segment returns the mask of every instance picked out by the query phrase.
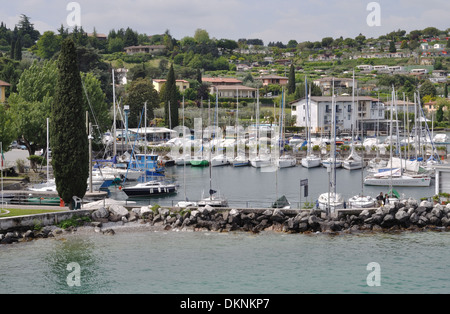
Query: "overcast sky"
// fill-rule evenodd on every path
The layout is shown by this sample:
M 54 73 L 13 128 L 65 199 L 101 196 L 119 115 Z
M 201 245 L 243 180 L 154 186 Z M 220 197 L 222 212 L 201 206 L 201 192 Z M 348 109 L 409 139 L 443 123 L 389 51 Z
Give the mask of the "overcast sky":
M 167 29 L 177 39 L 193 35 L 198 28 L 207 30 L 211 38 L 222 39 L 257 38 L 262 39 L 266 45 L 271 41 L 280 41 L 286 44 L 289 40 L 294 39 L 298 41 L 317 41 L 325 37 L 355 37 L 361 33 L 367 37 L 377 37 L 399 29 L 409 31 L 433 26 L 443 30 L 450 28 L 450 0 L 384 0 L 376 1 L 380 6 L 380 26 L 368 26 L 367 17 L 371 12 L 367 10 L 367 5 L 373 1 L 349 0 L 345 1 L 329 0 L 278 0 L 274 1 L 262 0 L 97 0 L 79 0 L 81 11 L 81 24 L 86 32 L 92 32 L 95 26 L 98 33 L 108 34 L 109 30 L 130 27 L 134 30 L 148 35 L 164 33 Z M 29 16 L 37 29 L 42 33 L 48 30 L 56 31 L 62 24 L 68 28 L 67 17 L 71 12 L 65 8 L 70 1 L 54 0 L 27 0 L 7 1 L 3 0 L 0 15 L 0 20 L 6 23 L 7 27 L 13 28 L 22 13 Z

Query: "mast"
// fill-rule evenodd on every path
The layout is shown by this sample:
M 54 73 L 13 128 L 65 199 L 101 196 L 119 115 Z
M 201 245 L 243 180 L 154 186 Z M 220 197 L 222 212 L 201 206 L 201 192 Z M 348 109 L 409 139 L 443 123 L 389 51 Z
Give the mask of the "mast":
M 113 121 L 114 119 L 113 128 L 113 156 L 115 156 L 117 155 L 116 136 L 116 105 L 115 86 L 115 80 L 114 69 L 112 69 L 112 73 L 113 91 Z
M 307 78 L 305 74 L 305 87 L 306 113 L 306 119 L 307 145 L 307 156 L 310 156 L 311 150 L 311 124 L 309 112 L 309 100 Z
M 352 146 L 351 144 L 352 154 L 354 149 L 355 136 L 355 132 L 354 132 L 356 124 L 356 121 L 354 111 L 356 110 L 353 110 L 352 111 Z M 353 109 L 355 108 L 355 72 L 353 69 L 352 94 L 352 105 Z
M 390 122 L 390 166 L 391 168 L 390 173 L 391 173 L 390 178 L 390 186 L 389 184 L 390 190 L 392 190 L 393 169 L 392 160 L 392 140 L 393 116 L 393 107 L 395 90 L 394 89 L 394 85 L 393 87 L 391 99 L 392 99 L 391 105 Z M 393 191 L 389 191 L 391 192 Z
M 184 96 L 183 94 L 182 109 L 183 128 L 183 144 L 184 144 L 183 153 L 184 157 L 183 157 L 184 162 L 183 163 L 183 179 L 184 191 L 185 201 L 187 201 L 186 188 L 186 179 L 185 181 L 186 174 L 185 176 L 186 168 L 186 160 L 184 160 L 185 157 L 186 159 L 186 153 L 184 150 L 186 148 L 186 144 L 185 143 L 186 139 L 185 120 L 185 109 Z M 191 154 L 189 149 L 189 155 Z

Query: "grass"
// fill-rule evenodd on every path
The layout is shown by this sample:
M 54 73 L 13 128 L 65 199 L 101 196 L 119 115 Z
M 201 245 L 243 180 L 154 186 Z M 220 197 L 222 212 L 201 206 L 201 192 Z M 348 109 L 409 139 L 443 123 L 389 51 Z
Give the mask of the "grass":
M 39 214 L 57 212 L 64 211 L 66 210 L 57 209 L 53 210 L 35 209 L 24 209 L 16 208 L 12 208 L 10 209 L 6 209 L 10 212 L 9 213 L 5 215 L 0 215 L 0 218 L 13 217 L 28 215 Z M 5 209 L 0 209 L 1 214 L 6 213 Z

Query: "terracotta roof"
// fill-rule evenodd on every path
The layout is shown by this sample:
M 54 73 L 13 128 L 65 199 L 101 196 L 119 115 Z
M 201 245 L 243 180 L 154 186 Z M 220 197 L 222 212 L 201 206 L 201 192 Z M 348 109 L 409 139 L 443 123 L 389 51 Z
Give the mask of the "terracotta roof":
M 0 86 L 11 86 L 9 83 L 5 82 L 0 80 Z
M 242 85 L 218 85 L 214 87 L 218 89 L 219 90 L 242 90 L 255 91 L 258 89 L 249 87 Z

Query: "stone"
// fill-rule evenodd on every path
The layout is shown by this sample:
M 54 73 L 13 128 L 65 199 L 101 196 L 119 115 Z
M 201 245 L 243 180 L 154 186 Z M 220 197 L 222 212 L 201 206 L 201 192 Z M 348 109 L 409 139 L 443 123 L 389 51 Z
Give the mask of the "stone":
M 395 215 L 395 219 L 401 223 L 404 223 L 408 221 L 409 217 L 408 213 L 403 210 L 399 210 Z
M 287 219 L 286 218 L 283 212 L 279 209 L 275 209 L 271 217 L 272 220 L 278 222 L 283 222 Z
M 109 211 L 111 214 L 112 215 L 120 216 L 120 218 L 124 216 L 126 216 L 130 213 L 128 211 L 124 206 L 116 204 L 114 204 L 109 206 Z
M 105 235 L 114 235 L 115 233 L 115 231 L 114 230 L 109 228 L 110 229 L 103 230 L 103 232 L 101 232 Z
M 107 221 L 108 218 L 110 214 L 108 210 L 106 208 L 102 207 L 98 209 L 91 214 L 91 218 L 95 221 L 103 221 L 103 222 Z
M 32 230 L 28 230 L 24 233 L 23 238 L 34 238 L 35 236 L 34 232 Z
M 396 222 L 395 217 L 391 214 L 387 214 L 383 219 L 383 220 L 380 225 L 384 228 L 389 228 L 393 226 Z
M 431 213 L 436 217 L 440 219 L 441 217 L 442 219 L 443 213 L 443 209 L 442 205 L 437 204 L 432 210 Z
M 166 208 L 160 208 L 159 207 L 158 212 L 162 217 L 165 217 L 169 215 L 170 214 L 170 210 Z

